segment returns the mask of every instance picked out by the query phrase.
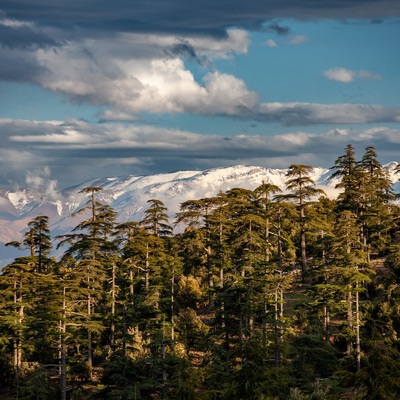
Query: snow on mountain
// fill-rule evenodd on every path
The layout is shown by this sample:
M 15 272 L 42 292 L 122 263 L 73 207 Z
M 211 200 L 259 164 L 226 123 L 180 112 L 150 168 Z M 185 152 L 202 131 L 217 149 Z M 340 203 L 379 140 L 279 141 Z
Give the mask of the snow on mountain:
M 181 203 L 187 200 L 209 197 L 236 187 L 248 189 L 254 189 L 263 182 L 275 184 L 284 191 L 287 169 L 273 169 L 256 166 L 236 165 L 228 167 L 211 169 L 203 171 L 182 171 L 146 176 L 107 177 L 84 182 L 76 186 L 62 190 L 56 193 L 41 192 L 36 189 L 24 189 L 16 191 L 0 191 L 0 266 L 4 265 L 15 257 L 15 250 L 1 245 L 12 240 L 21 240 L 28 222 L 38 215 L 48 215 L 52 236 L 68 233 L 79 222 L 78 217 L 72 218 L 71 214 L 84 206 L 88 199 L 88 194 L 79 193 L 83 188 L 97 186 L 103 189 L 96 194 L 99 201 L 110 205 L 117 213 L 120 222 L 135 220 L 141 220 L 148 205 L 147 200 L 156 199 L 163 201 L 168 210 L 172 223 Z M 317 187 L 323 189 L 328 197 L 335 198 L 339 193 L 335 186 L 337 182 L 329 179 L 330 170 L 316 167 L 309 176 L 315 181 Z M 387 165 L 395 183 L 396 179 L 393 172 L 398 163 L 393 162 Z

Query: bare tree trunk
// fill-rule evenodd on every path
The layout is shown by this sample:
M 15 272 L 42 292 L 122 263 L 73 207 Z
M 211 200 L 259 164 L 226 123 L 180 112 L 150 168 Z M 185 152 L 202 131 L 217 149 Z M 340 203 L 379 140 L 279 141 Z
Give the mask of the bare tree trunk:
M 207 262 L 208 282 L 208 290 L 209 288 L 208 297 L 208 306 L 211 311 L 214 307 L 214 295 L 213 291 L 214 287 L 213 277 L 212 270 L 211 249 L 212 248 L 208 245 L 206 250 L 207 254 Z
M 278 324 L 278 288 L 276 288 L 275 291 L 274 312 L 274 327 L 275 345 L 274 354 L 275 362 L 275 366 L 277 369 L 280 365 L 280 353 L 279 349 L 280 335 Z
M 359 283 L 357 280 L 356 285 L 355 303 L 356 311 L 355 309 L 356 317 L 356 358 L 357 372 L 360 371 L 361 366 L 361 362 L 360 341 L 360 325 L 359 304 L 359 293 L 358 291 Z
M 166 352 L 165 333 L 165 319 L 163 319 L 162 328 L 162 360 L 163 358 L 162 367 L 162 378 L 163 392 L 165 392 L 165 390 L 167 382 L 167 373 L 165 364 Z
M 175 290 L 175 274 L 173 271 L 171 279 L 171 340 L 174 347 L 175 336 L 174 325 L 174 306 L 175 298 L 174 300 Z
M 133 305 L 134 288 L 133 281 L 133 270 L 131 269 L 130 268 L 129 272 L 130 288 L 129 286 L 130 300 L 131 305 Z
M 324 307 L 324 321 L 325 339 L 327 341 L 329 341 L 330 335 L 330 315 L 329 308 L 326 304 Z
M 301 221 L 300 222 L 301 226 L 300 230 L 300 240 L 301 258 L 302 278 L 305 279 L 305 276 L 307 271 L 307 267 L 306 246 L 306 242 L 305 221 L 305 216 L 304 207 L 301 203 L 300 213 L 300 217 Z
M 60 323 L 60 384 L 61 400 L 67 400 L 66 375 L 66 355 L 67 351 L 66 344 L 66 340 L 65 336 L 66 332 L 66 289 L 67 288 L 63 287 L 63 296 L 62 313 L 62 317 Z
M 263 308 L 262 327 L 262 345 L 264 353 L 264 355 L 266 354 L 267 344 L 267 315 L 268 309 L 267 302 L 265 294 L 264 293 L 263 300 Z
M 88 328 L 88 333 L 87 331 L 88 337 L 88 350 L 87 348 L 88 353 L 87 358 L 89 369 L 89 376 L 90 382 L 92 379 L 92 368 L 93 364 L 92 355 L 92 334 L 90 328 Z M 88 317 L 90 320 L 91 312 L 91 301 L 91 297 L 90 293 L 88 293 L 87 304 L 87 311 Z
M 353 304 L 351 289 L 351 285 L 348 285 L 347 302 L 347 312 L 348 334 L 351 336 L 348 338 L 347 349 L 347 355 L 351 355 L 353 347 L 353 343 L 351 338 L 353 327 L 353 311 L 352 302 Z
M 145 290 L 147 295 L 149 291 L 149 275 L 150 271 L 149 266 L 149 246 L 150 245 L 146 244 L 146 253 L 145 270 Z
M 116 294 L 116 282 L 115 284 L 116 276 L 116 266 L 113 262 L 112 269 L 111 290 L 111 316 L 110 337 L 110 346 L 113 347 L 115 342 L 115 316 Z
M 14 304 L 18 314 L 18 318 L 16 322 L 16 329 L 14 335 L 15 335 L 13 345 L 13 363 L 15 379 L 16 395 L 16 399 L 19 400 L 19 389 L 20 373 L 22 358 L 22 345 L 20 337 L 21 335 L 21 325 L 23 321 L 24 317 L 24 307 L 22 304 L 23 300 L 22 289 L 22 281 L 17 282 L 17 280 L 14 280 Z

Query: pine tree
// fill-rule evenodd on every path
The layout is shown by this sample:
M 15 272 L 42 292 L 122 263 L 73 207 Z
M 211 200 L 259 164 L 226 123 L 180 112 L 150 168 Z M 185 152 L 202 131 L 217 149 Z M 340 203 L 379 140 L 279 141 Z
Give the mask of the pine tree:
M 95 187 L 87 187 L 79 193 L 90 194 L 86 206 L 74 213 L 73 216 L 79 215 L 88 212 L 90 217 L 81 222 L 73 229 L 73 233 L 59 237 L 60 241 L 58 247 L 66 245 L 69 245 L 63 256 L 63 262 L 72 256 L 77 261 L 74 267 L 74 273 L 80 277 L 82 288 L 84 288 L 86 301 L 86 312 L 87 319 L 84 325 L 87 332 L 87 361 L 90 373 L 90 380 L 92 376 L 91 372 L 93 364 L 93 334 L 98 335 L 103 331 L 104 327 L 100 320 L 96 316 L 96 310 L 100 305 L 102 291 L 101 290 L 107 278 L 106 266 L 115 250 L 115 245 L 110 237 L 113 231 L 116 214 L 109 206 L 105 206 L 96 199 L 95 194 L 101 190 L 101 188 Z
M 140 221 L 141 225 L 145 227 L 148 232 L 156 236 L 168 236 L 172 235 L 172 228 L 169 224 L 169 218 L 167 212 L 166 214 L 167 208 L 162 201 L 156 199 L 152 199 L 147 201 L 151 206 L 145 211 L 144 218 Z
M 29 229 L 24 233 L 24 240 L 20 242 L 16 241 L 7 243 L 6 246 L 13 246 L 21 249 L 28 248 L 30 252 L 30 256 L 35 264 L 38 272 L 44 272 L 46 269 L 49 262 L 49 256 L 52 246 L 49 227 L 48 226 L 48 216 L 37 216 L 27 224 Z
M 340 179 L 336 186 L 336 187 L 344 190 L 340 193 L 337 200 L 337 205 L 339 210 L 347 210 L 351 212 L 355 215 L 358 215 L 359 204 L 360 200 L 360 188 L 362 175 L 358 167 L 358 163 L 355 157 L 355 152 L 353 146 L 350 144 L 346 146 L 344 155 L 337 158 L 334 165 L 331 170 L 335 171 L 331 175 L 330 179 Z
M 358 164 L 360 169 L 363 174 L 363 184 L 360 191 L 362 195 L 360 200 L 359 221 L 362 231 L 362 240 L 366 250 L 369 254 L 372 242 L 374 250 L 379 252 L 385 249 L 390 240 L 388 234 L 393 225 L 391 211 L 389 207 L 390 201 L 394 200 L 394 195 L 391 188 L 392 183 L 386 172 L 377 158 L 377 154 L 373 146 L 367 147 L 362 159 Z
M 306 213 L 307 201 L 315 196 L 324 194 L 324 192 L 320 189 L 315 188 L 315 182 L 311 179 L 309 175 L 313 171 L 313 166 L 298 164 L 292 164 L 289 168 L 287 174 L 286 189 L 292 192 L 292 193 L 280 196 L 283 198 L 296 201 L 299 215 L 300 235 L 300 261 L 303 279 L 304 279 L 307 271 L 306 237 Z
M 368 263 L 367 254 L 364 250 L 358 227 L 356 221 L 356 216 L 348 211 L 346 211 L 339 215 L 335 229 L 335 242 L 332 251 L 334 255 L 333 264 L 335 267 L 336 274 L 335 278 L 338 289 L 345 295 L 347 304 L 347 318 L 348 342 L 347 351 L 348 355 L 352 354 L 354 342 L 355 344 L 356 371 L 360 370 L 361 351 L 360 348 L 360 294 L 363 290 L 362 284 L 371 282 L 370 274 L 371 274 Z
M 180 210 L 176 217 L 176 224 L 185 223 L 191 228 L 195 227 L 200 228 L 203 232 L 200 236 L 203 240 L 203 248 L 205 252 L 207 272 L 208 296 L 208 306 L 211 311 L 214 307 L 214 288 L 213 265 L 214 260 L 211 243 L 210 216 L 212 211 L 215 206 L 215 198 L 206 198 L 198 200 L 191 200 L 181 203 Z
M 264 220 L 264 224 L 263 224 L 265 248 L 264 253 L 265 251 L 265 262 L 269 262 L 271 254 L 271 224 L 274 219 L 273 217 L 276 211 L 276 207 L 273 203 L 271 196 L 282 191 L 278 186 L 269 183 L 265 183 L 264 180 L 261 185 L 254 189 L 254 193 L 257 201 L 261 206 L 260 213 Z

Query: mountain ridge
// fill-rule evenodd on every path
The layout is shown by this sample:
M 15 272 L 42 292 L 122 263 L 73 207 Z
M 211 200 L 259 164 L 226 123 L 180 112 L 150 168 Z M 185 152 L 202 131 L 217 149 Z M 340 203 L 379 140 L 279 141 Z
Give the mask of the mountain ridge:
M 87 187 L 96 186 L 103 188 L 97 195 L 98 200 L 111 206 L 117 213 L 119 222 L 125 222 L 130 220 L 141 221 L 149 199 L 161 200 L 167 206 L 171 224 L 182 202 L 187 200 L 204 198 L 213 196 L 236 187 L 248 189 L 254 189 L 264 182 L 276 185 L 284 191 L 287 169 L 276 169 L 251 165 L 233 165 L 228 167 L 213 168 L 201 171 L 179 171 L 150 175 L 135 175 L 95 178 L 61 190 L 55 190 L 53 181 L 46 185 L 36 188 L 23 188 L 19 190 L 0 190 L 0 266 L 9 262 L 22 252 L 16 253 L 2 244 L 14 240 L 22 240 L 27 223 L 39 215 L 45 215 L 49 217 L 49 225 L 52 237 L 69 232 L 79 222 L 76 217 L 71 219 L 71 214 L 83 207 L 88 198 L 88 194 L 78 192 Z M 331 170 L 328 168 L 314 167 L 310 174 L 317 187 L 323 189 L 329 198 L 335 198 L 339 192 L 335 187 L 337 180 L 330 180 Z M 394 162 L 385 165 L 394 181 L 398 179 L 393 172 L 398 163 Z

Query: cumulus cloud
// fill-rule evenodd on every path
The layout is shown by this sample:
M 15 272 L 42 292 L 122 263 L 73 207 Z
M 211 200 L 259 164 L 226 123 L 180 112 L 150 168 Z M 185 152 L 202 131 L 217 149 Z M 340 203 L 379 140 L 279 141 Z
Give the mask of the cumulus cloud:
M 97 39 L 87 38 L 80 41 L 68 40 L 56 47 L 28 48 L 16 51 L 0 47 L 0 55 L 14 63 L 5 62 L 0 65 L 0 79 L 32 82 L 52 91 L 62 93 L 74 102 L 88 102 L 98 106 L 107 106 L 120 116 L 143 112 L 158 113 L 173 113 L 192 112 L 218 114 L 234 114 L 236 107 L 250 107 L 255 100 L 256 94 L 246 89 L 245 84 L 234 76 L 220 73 L 212 67 L 213 60 L 220 58 L 229 58 L 236 53 L 246 54 L 250 42 L 247 31 L 232 29 L 222 38 L 202 37 L 190 37 L 182 38 L 166 35 L 122 33 L 102 38 L 100 47 Z M 203 80 L 194 77 L 185 65 L 185 58 L 193 59 L 205 67 Z M 232 85 L 233 90 L 226 95 L 219 91 L 226 89 L 227 82 Z
M 44 185 L 45 181 L 49 178 L 50 174 L 50 170 L 48 167 L 44 167 L 43 169 L 31 171 L 28 171 L 26 177 L 26 184 L 33 188 L 38 189 Z
M 348 83 L 352 82 L 357 79 L 368 80 L 377 80 L 382 78 L 379 74 L 375 74 L 369 71 L 361 70 L 354 70 L 343 68 L 337 68 L 332 68 L 325 71 L 324 75 L 327 79 L 343 83 Z
M 50 180 L 51 173 L 50 169 L 47 165 L 44 168 L 27 171 L 26 175 L 25 182 L 27 186 L 35 190 L 42 192 L 48 199 L 53 200 L 57 200 L 60 198 L 60 194 L 57 188 L 57 180 Z
M 165 53 L 161 51 L 151 56 L 127 58 L 116 56 L 110 60 L 104 52 L 104 45 L 100 51 L 91 43 L 86 43 L 84 47 L 73 44 L 67 45 L 55 52 L 44 49 L 37 52 L 37 56 L 46 72 L 39 79 L 40 84 L 47 89 L 63 93 L 78 101 L 87 101 L 97 105 L 104 105 L 124 113 L 152 112 L 157 113 L 172 113 L 191 112 L 216 114 L 221 113 L 233 114 L 237 106 L 251 107 L 256 99 L 256 94 L 247 90 L 244 83 L 233 76 L 212 71 L 205 74 L 204 84 L 196 81 L 192 73 L 185 66 L 184 62 L 181 58 L 169 56 L 165 59 Z M 210 40 L 194 40 L 198 54 L 207 54 L 208 58 L 213 54 L 217 57 L 232 51 L 232 47 L 238 51 L 246 51 L 248 43 L 245 35 L 238 31 L 234 31 L 228 45 L 225 41 L 217 42 Z M 227 83 L 232 87 L 227 93 Z M 170 40 L 170 44 L 177 43 Z
M 248 33 L 242 30 L 234 29 L 225 37 L 220 39 L 193 37 L 182 42 L 175 37 L 137 34 L 122 34 L 112 39 L 105 38 L 100 47 L 96 40 L 88 39 L 78 43 L 73 41 L 64 44 L 55 51 L 49 48 L 43 48 L 27 54 L 35 56 L 37 68 L 35 75 L 31 77 L 33 81 L 50 90 L 63 93 L 78 102 L 88 102 L 106 108 L 103 120 L 112 120 L 110 113 L 114 114 L 114 120 L 132 120 L 132 115 L 143 112 L 156 113 L 185 113 L 203 115 L 222 115 L 262 121 L 280 122 L 286 125 L 305 125 L 329 123 L 346 123 L 399 122 L 399 109 L 390 109 L 375 105 L 291 103 L 281 103 L 273 102 L 259 104 L 258 94 L 248 89 L 244 81 L 232 75 L 213 70 L 205 70 L 202 81 L 186 68 L 185 62 L 180 56 L 186 54 L 192 57 L 204 57 L 210 59 L 231 57 L 232 51 L 246 54 L 249 44 Z M 355 79 L 379 79 L 379 75 L 363 70 L 355 71 L 342 68 L 335 68 L 325 72 L 326 78 L 348 83 Z M 299 36 L 294 42 L 299 43 L 305 40 L 305 36 Z M 176 46 L 180 43 L 183 47 L 178 51 Z

